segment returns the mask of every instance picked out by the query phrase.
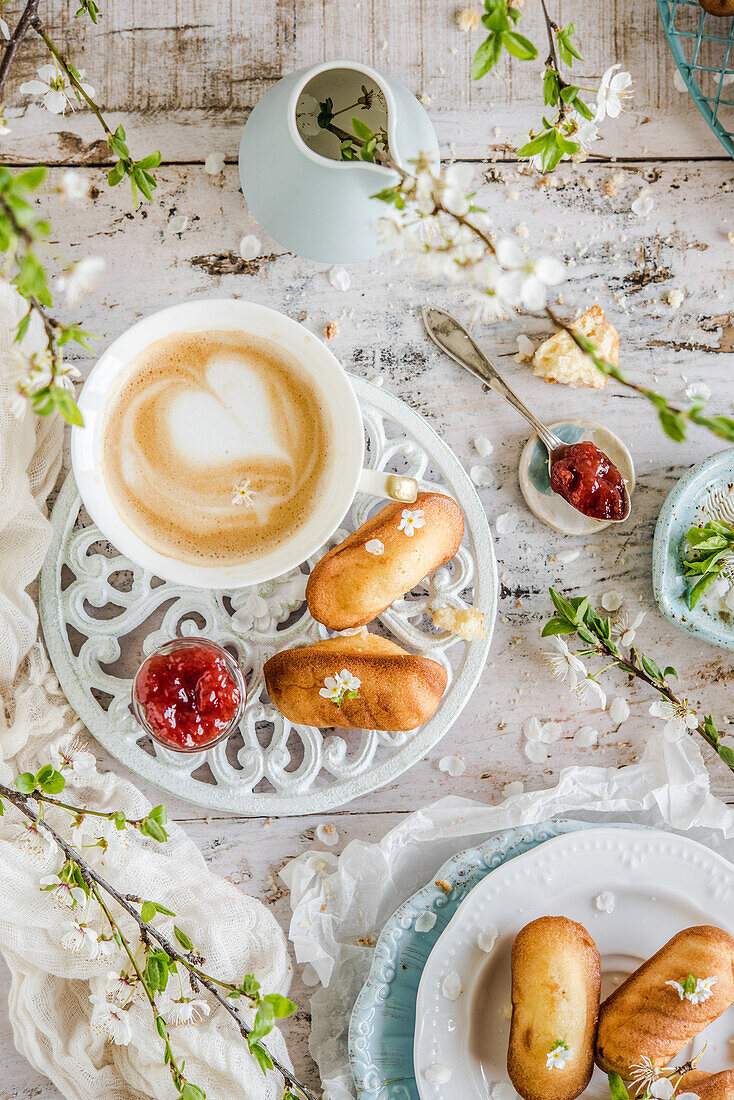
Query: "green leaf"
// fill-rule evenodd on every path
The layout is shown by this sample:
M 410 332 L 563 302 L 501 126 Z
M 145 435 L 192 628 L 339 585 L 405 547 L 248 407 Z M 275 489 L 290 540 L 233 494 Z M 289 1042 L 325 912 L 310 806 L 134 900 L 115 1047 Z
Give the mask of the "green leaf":
M 553 603 L 561 618 L 577 625 L 582 621 L 582 615 L 578 614 L 576 607 L 559 594 L 556 590 L 551 587 L 549 591 Z
M 479 46 L 472 61 L 471 74 L 474 80 L 479 80 L 497 64 L 502 50 L 502 34 L 490 33 L 486 40 Z
M 248 1042 L 255 1042 L 269 1033 L 272 1029 L 274 1025 L 275 1015 L 273 1007 L 267 1000 L 261 1000 L 258 1005 L 252 1029 L 248 1037 Z
M 14 782 L 16 789 L 22 793 L 30 794 L 35 790 L 36 784 L 35 776 L 29 772 L 24 772 L 17 776 Z
M 276 993 L 268 994 L 263 997 L 263 1001 L 268 1003 L 272 1006 L 275 1017 L 279 1019 L 288 1017 L 294 1013 L 297 1009 L 297 1005 L 292 1001 L 287 998 Z
M 186 1082 L 183 1087 L 180 1094 L 180 1100 L 206 1100 L 206 1094 L 201 1088 L 189 1082 Z
M 144 834 L 161 843 L 166 841 L 168 837 L 166 831 L 154 820 L 147 818 L 141 822 L 140 831 Z
M 155 1019 L 156 1027 L 157 1031 L 161 1038 L 166 1039 L 167 1037 L 167 1027 L 165 1019 L 160 1015 L 156 1015 Z
M 161 951 L 157 951 L 148 956 L 144 972 L 144 978 L 147 985 L 152 992 L 163 992 L 167 986 L 169 975 L 169 959 L 168 955 Z
M 543 79 L 543 86 L 544 104 L 554 106 L 558 103 L 561 90 L 560 80 L 558 72 L 548 67 L 545 71 Z
M 14 188 L 25 190 L 35 190 L 42 184 L 46 177 L 47 169 L 43 166 L 38 166 L 25 170 L 14 177 Z
M 189 937 L 178 926 L 174 925 L 174 934 L 178 942 L 184 950 L 189 951 L 193 950 L 193 944 Z
M 161 155 L 160 151 L 155 151 L 154 153 L 150 154 L 137 162 L 137 167 L 146 170 L 158 167 L 161 162 Z
M 260 991 L 260 984 L 253 975 L 246 975 L 240 984 L 239 988 L 244 995 L 252 999 L 258 996 Z
M 41 782 L 40 785 L 45 794 L 56 795 L 62 792 L 66 785 L 66 781 L 64 777 L 59 771 L 52 769 L 52 774 Z
M 666 679 L 670 676 L 674 677 L 674 678 L 678 679 L 678 675 L 675 669 L 671 666 L 666 666 L 663 673 L 664 678 Z
M 167 822 L 167 810 L 165 805 L 160 804 L 155 806 L 149 811 L 148 818 L 157 822 L 161 825 L 165 825 Z
M 273 1068 L 273 1061 L 266 1049 L 258 1043 L 254 1043 L 250 1045 L 250 1052 L 256 1060 L 264 1074 Z
M 365 123 L 357 117 L 352 117 L 352 123 L 353 131 L 357 137 L 364 141 L 369 142 L 374 136 L 372 129 Z
M 124 830 L 126 826 L 126 817 L 123 811 L 117 811 L 114 815 L 113 820 L 116 827 L 118 831 Z
M 121 182 L 125 175 L 125 167 L 122 160 L 118 160 L 107 174 L 108 185 L 115 186 Z
M 572 41 L 572 37 L 575 32 L 575 27 L 573 23 L 568 23 L 566 26 L 556 32 L 557 42 L 561 58 L 565 64 L 571 67 L 574 59 L 583 60 Z
M 664 432 L 670 438 L 676 442 L 681 442 L 685 440 L 686 436 L 686 423 L 685 416 L 666 407 L 658 410 L 659 419 Z
M 515 31 L 505 31 L 502 37 L 502 42 L 504 46 L 512 55 L 521 60 L 533 60 L 537 58 L 538 52 L 535 46 L 526 38 Z
M 693 610 L 701 598 L 717 579 L 718 572 L 710 572 L 701 577 L 697 583 L 688 591 L 688 604 L 690 609 Z
M 564 634 L 575 634 L 577 629 L 575 625 L 562 618 L 554 617 L 545 624 L 541 632 L 541 637 L 545 637 L 553 635 Z
M 615 1072 L 608 1073 L 608 1078 L 611 1100 L 629 1100 L 629 1094 L 620 1075 Z
M 157 911 L 157 906 L 152 902 L 147 900 L 143 902 L 141 909 L 141 918 L 145 923 L 149 923 L 155 916 Z

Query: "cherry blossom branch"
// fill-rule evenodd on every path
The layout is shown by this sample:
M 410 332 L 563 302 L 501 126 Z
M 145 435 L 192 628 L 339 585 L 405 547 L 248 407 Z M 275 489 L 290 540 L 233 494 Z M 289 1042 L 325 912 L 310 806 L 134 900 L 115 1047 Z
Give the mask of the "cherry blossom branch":
M 241 987 L 216 979 L 202 970 L 193 951 L 183 953 L 153 924 L 143 919 L 135 904 L 144 904 L 139 900 L 123 894 L 92 867 L 84 858 L 39 812 L 44 803 L 52 804 L 83 817 L 87 811 L 85 807 L 61 803 L 54 797 L 48 795 L 37 787 L 27 793 L 0 783 L 0 799 L 10 803 L 31 822 L 34 828 L 44 830 L 71 864 L 77 867 L 86 885 L 97 901 L 115 933 L 125 939 L 108 906 L 100 898 L 100 891 L 115 901 L 137 925 L 143 944 L 156 943 L 173 963 L 182 965 L 202 987 L 206 989 L 235 1022 L 243 1038 L 247 1041 L 253 1030 L 242 1018 L 236 1007 L 220 991 L 221 987 L 234 996 L 244 995 Z M 284 1065 L 262 1046 L 258 1037 L 257 1045 L 265 1052 L 274 1069 L 280 1073 L 288 1085 L 306 1100 L 318 1100 L 315 1094 Z M 157 1032 L 167 1041 L 157 1020 L 160 1016 L 144 975 L 129 946 L 122 943 L 124 948 L 155 1012 Z M 189 1094 L 182 1091 L 182 1095 L 195 1098 L 194 1087 L 189 1084 Z M 139 823 L 125 820 L 126 824 L 134 826 Z M 113 813 L 110 819 L 115 820 L 118 815 Z M 32 773 L 22 773 L 33 779 Z
M 5 49 L 0 66 L 0 102 L 2 101 L 3 91 L 15 56 L 22 42 L 31 28 L 33 19 L 37 13 L 39 0 L 28 0 L 19 20 L 9 40 L 5 45 Z

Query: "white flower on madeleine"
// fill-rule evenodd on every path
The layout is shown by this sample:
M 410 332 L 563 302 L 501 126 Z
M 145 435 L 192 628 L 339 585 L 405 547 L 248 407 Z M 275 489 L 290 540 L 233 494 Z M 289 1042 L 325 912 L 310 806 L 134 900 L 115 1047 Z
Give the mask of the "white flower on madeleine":
M 132 1038 L 132 1030 L 127 1011 L 118 1005 L 93 994 L 89 997 L 93 1007 L 90 1023 L 91 1030 L 115 1045 L 128 1045 Z
M 575 692 L 579 701 L 590 708 L 597 704 L 603 711 L 606 706 L 606 695 L 600 684 L 588 673 L 584 678 L 580 679 L 575 688 Z
M 697 979 L 690 973 L 689 976 L 681 982 L 672 980 L 666 981 L 666 985 L 675 989 L 681 1000 L 688 1000 L 691 1004 L 696 1005 L 709 999 L 713 994 L 713 986 L 718 982 L 718 978 L 714 976 L 702 979 Z
M 42 105 L 52 114 L 64 114 L 68 108 L 74 109 L 76 102 L 80 97 L 64 72 L 60 71 L 54 63 L 41 66 L 38 70 L 37 77 L 20 85 L 19 91 L 24 94 L 41 96 Z M 95 89 L 83 81 L 85 70 L 78 70 L 79 83 L 89 97 L 93 98 L 95 94 Z
M 94 290 L 101 280 L 105 267 L 105 261 L 101 257 L 91 256 L 79 261 L 58 278 L 57 283 L 59 290 L 65 294 L 67 304 L 72 307 L 78 304 L 84 296 Z
M 607 116 L 611 118 L 617 118 L 622 111 L 623 101 L 631 96 L 632 77 L 628 72 L 620 71 L 622 65 L 618 63 L 611 66 L 603 75 L 597 94 L 597 107 L 594 122 L 601 122 Z
M 550 667 L 553 676 L 562 684 L 568 680 L 571 688 L 575 688 L 578 677 L 584 677 L 588 674 L 584 663 L 575 655 L 571 652 L 566 642 L 558 635 L 552 635 L 549 640 L 550 644 L 554 647 L 557 652 L 544 652 L 543 657 Z
M 324 686 L 319 692 L 320 696 L 329 700 L 340 706 L 345 698 L 355 698 L 361 685 L 361 680 L 352 674 L 347 669 L 343 669 L 333 677 L 325 677 Z
M 51 762 L 55 769 L 62 773 L 67 779 L 72 778 L 76 781 L 82 781 L 96 772 L 96 760 L 94 756 L 88 749 L 85 742 L 75 733 L 66 736 L 50 749 Z
M 698 725 L 698 720 L 695 714 L 688 706 L 685 700 L 678 706 L 667 700 L 657 700 L 649 706 L 649 712 L 652 716 L 665 720 L 663 734 L 666 740 L 672 743 L 680 740 L 685 733 L 696 729 Z
M 554 257 L 529 257 L 523 252 L 518 243 L 510 238 L 503 238 L 496 244 L 496 257 L 503 270 L 498 280 L 497 292 L 502 300 L 515 307 L 521 306 L 532 311 L 545 307 L 547 287 L 556 285 L 564 279 L 564 268 L 562 263 Z
M 40 877 L 39 883 L 40 887 L 43 891 L 50 892 L 54 903 L 59 907 L 73 910 L 85 902 L 86 898 L 85 892 L 79 887 L 61 879 L 57 873 Z
M 404 532 L 407 537 L 413 537 L 415 530 L 419 529 L 425 526 L 424 510 L 420 509 L 411 510 L 409 509 L 404 509 L 401 514 L 401 520 L 398 529 Z
M 564 1069 L 567 1062 L 572 1058 L 572 1052 L 565 1040 L 561 1039 L 557 1039 L 546 1056 L 546 1069 Z

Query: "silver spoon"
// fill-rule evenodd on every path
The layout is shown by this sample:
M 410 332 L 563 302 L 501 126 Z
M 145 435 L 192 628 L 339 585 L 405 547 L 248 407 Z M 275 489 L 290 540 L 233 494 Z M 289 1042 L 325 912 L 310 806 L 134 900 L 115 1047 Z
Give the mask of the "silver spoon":
M 464 327 L 453 316 L 438 308 L 424 306 L 421 311 L 426 331 L 436 345 L 459 364 L 504 398 L 529 422 L 547 450 L 549 474 L 554 461 L 563 456 L 570 445 L 562 440 L 535 416 L 512 390 Z M 624 483 L 624 514 L 618 519 L 612 519 L 607 522 L 624 522 L 629 516 L 631 509 L 631 500 L 626 481 Z

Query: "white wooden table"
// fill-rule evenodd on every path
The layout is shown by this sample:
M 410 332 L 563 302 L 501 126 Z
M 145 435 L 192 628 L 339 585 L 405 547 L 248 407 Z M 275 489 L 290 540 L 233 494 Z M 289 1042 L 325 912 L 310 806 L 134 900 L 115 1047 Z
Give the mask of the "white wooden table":
M 59 254 L 76 259 L 92 253 L 107 259 L 107 278 L 82 315 L 102 347 L 143 314 L 195 294 L 240 296 L 267 304 L 307 323 L 320 337 L 331 320 L 339 327 L 331 346 L 348 369 L 383 384 L 429 419 L 468 467 L 478 460 L 471 441 L 484 434 L 494 442 L 495 487 L 481 492 L 490 520 L 511 506 L 523 511 L 518 531 L 495 539 L 503 590 L 490 658 L 474 697 L 439 748 L 396 783 L 329 816 L 342 840 L 380 837 L 405 814 L 449 792 L 497 802 L 507 781 L 522 779 L 528 789 L 551 785 L 562 768 L 574 763 L 625 764 L 639 757 L 651 728 L 649 696 L 616 684 L 631 699 L 632 717 L 615 730 L 607 714 L 583 712 L 568 691 L 551 681 L 541 659 L 539 628 L 549 613 L 549 584 L 573 594 L 623 589 L 630 608 L 648 610 L 638 641 L 663 663 L 676 665 L 689 700 L 719 715 L 734 712 L 731 657 L 673 628 L 657 611 L 651 592 L 651 549 L 655 521 L 667 492 L 688 466 L 724 445 L 701 431 L 679 446 L 664 437 L 645 404 L 610 385 L 602 393 L 545 385 L 513 360 L 517 332 L 541 333 L 540 322 L 499 324 L 477 332 L 519 391 L 551 420 L 565 414 L 601 419 L 628 441 L 639 476 L 632 523 L 584 541 L 579 559 L 561 566 L 554 555 L 573 544 L 539 524 L 524 508 L 515 473 L 527 429 L 511 410 L 440 356 L 423 335 L 416 308 L 427 299 L 462 313 L 462 304 L 448 291 L 424 285 L 388 258 L 352 268 L 352 287 L 343 293 L 330 286 L 325 267 L 286 253 L 258 228 L 239 194 L 236 159 L 240 129 L 259 95 L 285 72 L 326 59 L 353 58 L 391 73 L 425 98 L 445 155 L 476 163 L 482 202 L 503 228 L 526 224 L 533 248 L 560 251 L 571 263 L 559 308 L 569 316 L 598 301 L 620 331 L 622 360 L 630 373 L 681 400 L 687 379 L 708 382 L 716 411 L 731 415 L 734 396 L 734 248 L 725 235 L 734 229 L 734 167 L 673 79 L 674 69 L 652 0 L 620 0 L 590 5 L 581 0 L 552 0 L 559 22 L 574 19 L 585 58 L 581 71 L 593 87 L 604 69 L 617 60 L 636 77 L 636 103 L 619 121 L 605 123 L 599 157 L 577 166 L 561 166 L 549 187 L 521 172 L 504 147 L 539 118 L 539 65 L 506 67 L 476 86 L 469 81 L 470 56 L 480 39 L 457 30 L 450 0 L 298 0 L 262 0 L 257 4 L 186 0 L 108 0 L 98 29 L 73 17 L 76 0 L 55 0 L 45 13 L 53 34 L 90 79 L 113 122 L 124 121 L 134 152 L 163 151 L 155 200 L 134 214 L 125 187 L 109 190 L 104 177 L 105 148 L 90 114 L 53 118 L 10 90 L 12 136 L 1 149 L 12 164 L 50 163 L 52 181 L 65 166 L 80 165 L 97 190 L 92 204 L 52 209 Z M 290 908 L 277 874 L 284 863 L 312 845 L 316 819 L 231 819 L 168 800 L 169 812 L 191 832 L 214 869 L 265 901 L 286 928 Z M 0 1096 L 58 1100 L 58 1093 L 15 1053 L 6 1016 L 0 1013 Z M 530 715 L 562 720 L 564 733 L 545 766 L 531 765 L 522 752 L 521 722 Z M 315 1081 L 306 1046 L 309 1022 L 307 994 L 297 977 L 294 988 L 301 1010 L 285 1029 L 296 1068 Z M 14 87 L 46 59 L 33 41 L 15 67 Z M 238 259 L 238 242 L 245 233 L 258 234 L 264 255 L 246 264 Z M 598 748 L 579 750 L 571 740 L 574 731 L 590 722 L 601 730 Z M 466 772 L 455 780 L 438 771 L 438 758 L 455 751 L 466 759 Z M 644 222 L 629 212 L 642 186 L 650 186 L 655 208 Z M 734 794 L 732 776 L 712 761 L 713 788 L 724 797 Z M 213 178 L 202 170 L 206 154 L 226 153 L 226 169 Z M 531 37 L 542 42 L 536 0 L 526 0 Z M 674 287 L 685 295 L 676 311 L 662 297 Z M 177 214 L 189 218 L 182 234 L 170 232 Z

